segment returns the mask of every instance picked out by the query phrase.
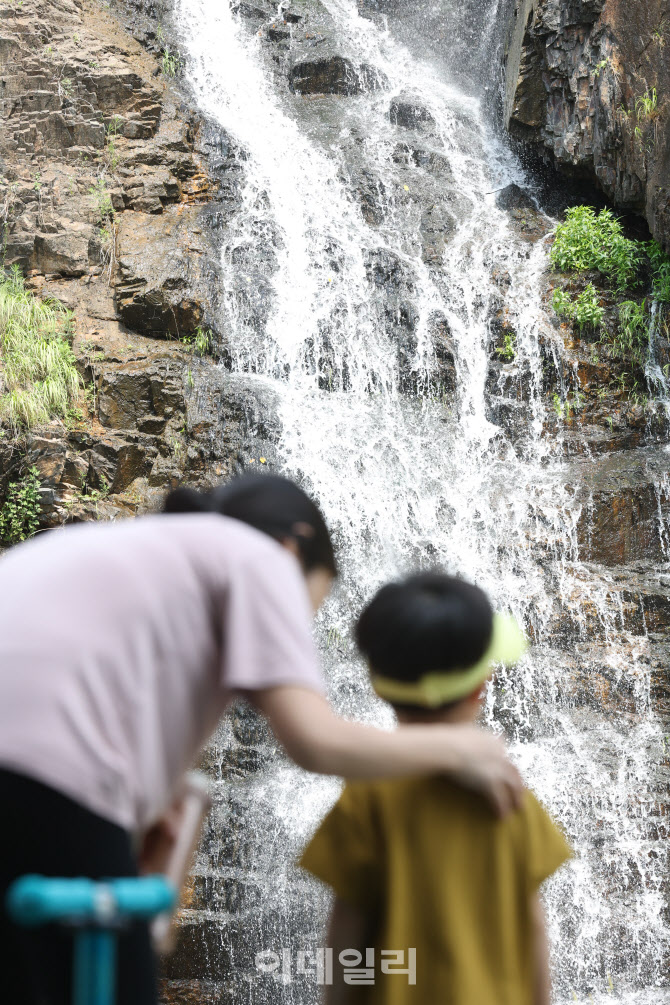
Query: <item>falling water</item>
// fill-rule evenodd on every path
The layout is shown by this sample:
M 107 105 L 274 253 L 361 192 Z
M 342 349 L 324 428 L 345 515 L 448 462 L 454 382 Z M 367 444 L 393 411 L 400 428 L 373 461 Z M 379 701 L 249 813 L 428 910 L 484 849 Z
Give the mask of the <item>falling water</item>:
M 547 887 L 557 1001 L 670 1002 L 667 968 L 670 939 L 662 885 L 667 863 L 658 806 L 663 732 L 650 707 L 646 635 L 626 633 L 620 616 L 622 587 L 602 569 L 580 563 L 578 529 L 589 501 L 575 489 L 575 469 L 564 460 L 560 442 L 545 436 L 542 342 L 548 332 L 540 297 L 547 248 L 520 240 L 492 194 L 510 183 L 528 185 L 520 166 L 490 125 L 480 95 L 494 85 L 502 3 L 484 2 L 413 9 L 413 18 L 394 18 L 391 3 L 362 18 L 353 0 L 293 5 L 295 11 L 316 10 L 317 25 L 357 67 L 374 67 L 373 86 L 365 94 L 303 98 L 289 92 L 285 77 L 269 58 L 263 27 L 254 30 L 215 0 L 179 0 L 178 15 L 188 53 L 189 79 L 201 111 L 230 135 L 243 153 L 245 178 L 242 204 L 225 233 L 222 326 L 235 384 L 248 387 L 275 413 L 279 433 L 263 450 L 270 462 L 300 478 L 318 498 L 336 535 L 344 575 L 318 623 L 332 698 L 345 715 L 390 725 L 390 714 L 373 697 L 349 639 L 350 620 L 380 583 L 404 570 L 438 565 L 475 581 L 526 624 L 535 645 L 521 667 L 499 677 L 488 693 L 486 721 L 504 732 L 527 779 L 567 829 L 578 855 Z M 230 959 L 239 977 L 230 1001 L 314 1002 L 315 985 L 300 974 L 282 982 L 253 970 L 256 951 L 306 950 L 322 943 L 326 895 L 291 866 L 298 847 L 339 791 L 336 782 L 316 779 L 273 757 L 266 739 L 255 771 L 221 787 L 212 845 L 200 862 L 202 873 L 242 891 L 233 904 L 204 903 L 199 919 L 220 935 L 208 942 L 211 963 L 218 952 Z M 492 367 L 492 322 L 503 298 L 509 326 L 516 332 L 516 360 Z M 592 672 L 613 691 L 606 705 L 577 700 L 579 685 Z M 404 129 L 388 116 L 395 99 L 427 112 Z M 231 750 L 254 729 L 240 719 L 222 731 L 220 750 Z M 425 46 L 417 34 L 441 23 L 445 29 Z M 667 496 L 659 499 L 659 518 L 666 534 Z M 626 696 L 625 713 L 614 714 L 617 689 Z M 291 30 L 303 46 L 307 29 L 299 24 Z M 248 462 L 261 463 L 250 439 Z

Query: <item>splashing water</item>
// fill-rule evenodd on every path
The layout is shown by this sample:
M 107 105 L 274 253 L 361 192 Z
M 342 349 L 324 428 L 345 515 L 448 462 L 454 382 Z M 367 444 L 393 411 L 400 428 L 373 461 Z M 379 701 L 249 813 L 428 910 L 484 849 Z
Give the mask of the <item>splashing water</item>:
M 208 0 L 180 0 L 178 14 L 188 50 L 190 82 L 202 112 L 226 131 L 244 152 L 245 186 L 241 205 L 225 237 L 222 327 L 234 372 L 253 382 L 280 420 L 275 460 L 316 495 L 337 538 L 344 575 L 319 624 L 333 700 L 346 715 L 390 725 L 390 714 L 373 698 L 347 637 L 351 619 L 378 585 L 403 570 L 438 565 L 475 581 L 528 626 L 534 645 L 525 663 L 489 687 L 485 718 L 504 731 L 529 782 L 567 828 L 578 857 L 547 885 L 557 1001 L 670 1002 L 667 967 L 670 939 L 662 884 L 668 865 L 659 807 L 662 730 L 651 708 L 646 635 L 623 630 L 621 584 L 579 560 L 578 529 L 587 505 L 557 444 L 543 436 L 542 342 L 547 333 L 539 294 L 547 249 L 520 240 L 491 193 L 511 183 L 528 185 L 516 160 L 496 136 L 472 92 L 496 46 L 500 3 L 477 4 L 485 32 L 469 80 L 462 67 L 455 85 L 439 62 L 424 63 L 396 38 L 383 18 L 363 19 L 352 0 L 328 0 L 320 7 L 340 50 L 356 66 L 373 65 L 380 87 L 354 97 L 297 98 L 267 61 L 263 34 L 250 32 L 224 5 Z M 220 945 L 245 978 L 235 1001 L 313 1002 L 313 983 L 259 977 L 250 961 L 259 950 L 318 946 L 326 899 L 290 865 L 300 843 L 337 794 L 337 787 L 275 759 L 244 783 L 228 783 L 222 801 L 217 852 L 203 856 L 202 869 L 244 885 L 234 913 L 244 924 L 245 957 L 221 914 Z M 516 336 L 514 361 L 492 367 L 492 319 L 504 308 Z M 423 109 L 422 124 L 403 130 L 388 115 L 394 100 Z M 584 702 L 577 692 L 590 675 L 603 686 Z M 224 831 L 247 849 L 243 860 L 228 853 Z M 220 737 L 221 748 L 235 744 L 229 724 Z M 618 692 L 625 696 L 625 712 L 615 714 Z M 659 520 L 664 521 L 667 494 L 659 500 Z

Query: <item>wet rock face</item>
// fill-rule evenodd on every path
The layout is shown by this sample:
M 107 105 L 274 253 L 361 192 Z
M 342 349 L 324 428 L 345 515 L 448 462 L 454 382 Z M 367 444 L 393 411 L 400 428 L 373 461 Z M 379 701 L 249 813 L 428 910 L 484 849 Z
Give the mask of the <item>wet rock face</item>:
M 119 276 L 115 287 L 119 314 L 128 327 L 148 335 L 164 337 L 168 334 L 180 336 L 193 334 L 204 322 L 205 306 L 210 295 L 206 288 L 207 278 L 203 271 L 203 262 L 211 269 L 211 244 L 200 225 L 200 207 L 176 207 L 156 217 L 141 213 L 125 214 L 119 227 L 117 246 Z
M 512 135 L 540 152 L 560 169 L 595 181 L 617 205 L 644 215 L 656 240 L 670 249 L 670 193 L 667 164 L 670 151 L 670 108 L 664 100 L 670 84 L 670 21 L 664 0 L 627 4 L 619 0 L 516 0 L 507 51 L 507 121 Z
M 428 110 L 419 103 L 409 98 L 397 98 L 392 101 L 389 110 L 389 118 L 392 123 L 406 128 L 413 129 L 425 123 L 430 124 L 434 123 L 433 117 Z
M 662 562 L 666 559 L 666 540 L 668 529 L 664 524 L 663 515 L 669 500 L 663 485 L 663 478 L 667 468 L 667 455 L 665 447 L 608 453 L 596 461 L 590 459 L 573 464 L 583 504 L 577 531 L 580 553 L 584 560 L 611 566 L 623 565 L 639 559 Z
M 382 79 L 374 67 L 363 64 L 357 67 L 350 60 L 338 55 L 327 56 L 320 53 L 311 59 L 301 59 L 292 66 L 289 76 L 290 88 L 297 93 L 319 95 L 327 94 L 354 95 L 382 87 Z
M 235 148 L 221 131 L 214 132 L 183 104 L 179 91 L 160 76 L 157 42 L 153 53 L 142 47 L 105 5 L 71 0 L 27 0 L 5 12 L 0 50 L 3 85 L 0 97 L 0 235 L 5 247 L 5 263 L 20 266 L 33 293 L 61 300 L 75 315 L 74 351 L 82 381 L 82 398 L 66 425 L 56 421 L 21 438 L 0 437 L 0 502 L 9 483 L 34 463 L 42 480 L 42 526 L 82 519 L 106 519 L 157 507 L 166 489 L 185 481 L 206 486 L 231 474 L 241 449 L 248 404 L 225 391 L 226 379 L 208 358 L 200 359 L 185 342 L 201 325 L 214 330 L 218 314 L 217 235 L 239 203 L 240 165 Z M 133 20 L 138 36 L 151 46 L 156 26 L 144 13 Z

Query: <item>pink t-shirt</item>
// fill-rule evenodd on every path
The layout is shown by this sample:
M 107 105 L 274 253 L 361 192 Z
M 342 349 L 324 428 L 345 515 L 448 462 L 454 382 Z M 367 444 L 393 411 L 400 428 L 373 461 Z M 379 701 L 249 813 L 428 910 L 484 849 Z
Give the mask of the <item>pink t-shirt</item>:
M 323 684 L 311 635 L 311 612 L 305 583 L 297 559 L 267 536 L 239 522 L 213 514 L 151 516 L 118 523 L 78 525 L 45 535 L 13 549 L 0 559 L 0 765 L 28 775 L 64 793 L 100 815 L 130 830 L 146 827 L 158 818 L 169 803 L 177 782 L 211 734 L 234 693 L 293 683 L 322 693 Z

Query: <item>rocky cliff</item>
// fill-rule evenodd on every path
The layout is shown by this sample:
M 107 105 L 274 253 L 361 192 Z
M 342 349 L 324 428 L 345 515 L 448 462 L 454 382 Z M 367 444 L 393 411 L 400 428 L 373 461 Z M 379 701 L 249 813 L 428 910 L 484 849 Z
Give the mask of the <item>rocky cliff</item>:
M 529 145 L 563 171 L 594 180 L 617 206 L 645 216 L 654 237 L 668 249 L 670 245 L 670 107 L 667 100 L 670 78 L 670 7 L 667 0 L 627 3 L 622 0 L 515 0 L 507 48 L 506 77 L 506 120 L 512 136 Z
M 222 134 L 214 137 L 182 99 L 175 84 L 179 58 L 172 56 L 161 23 L 131 25 L 140 41 L 123 24 L 132 17 L 128 10 L 80 0 L 26 0 L 2 8 L 0 35 L 0 225 L 5 266 L 18 265 L 35 295 L 55 298 L 74 313 L 73 347 L 82 383 L 80 402 L 63 421 L 55 418 L 48 426 L 0 436 L 0 496 L 29 465 L 36 465 L 41 483 L 42 527 L 77 519 L 130 514 L 152 506 L 165 488 L 183 481 L 214 482 L 229 472 L 239 451 L 244 408 L 228 394 L 211 354 L 216 334 L 217 298 L 215 232 L 235 198 L 236 171 L 233 151 Z

